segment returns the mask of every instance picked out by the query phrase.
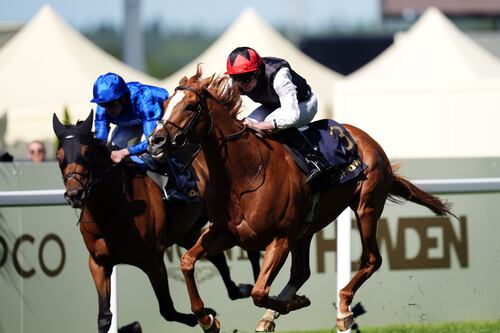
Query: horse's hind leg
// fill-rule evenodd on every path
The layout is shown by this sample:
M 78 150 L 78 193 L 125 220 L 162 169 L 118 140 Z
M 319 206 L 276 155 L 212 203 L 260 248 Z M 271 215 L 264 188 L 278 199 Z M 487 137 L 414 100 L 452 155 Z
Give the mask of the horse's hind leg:
M 260 273 L 260 258 L 261 256 L 260 251 L 248 250 L 246 251 L 247 255 L 252 267 L 253 276 L 254 278 L 254 282 L 257 281 L 258 277 Z
M 107 333 L 111 324 L 112 318 L 112 314 L 110 310 L 110 293 L 111 291 L 110 278 L 112 271 L 112 267 L 106 267 L 98 265 L 95 261 L 91 255 L 89 255 L 89 268 L 97 290 L 99 311 L 98 316 L 98 333 Z
M 168 277 L 165 265 L 161 257 L 142 268 L 147 275 L 151 283 L 158 301 L 161 315 L 168 321 L 176 321 L 192 327 L 197 324 L 197 318 L 192 314 L 186 314 L 177 312 L 174 307 L 169 290 Z
M 355 213 L 362 244 L 362 253 L 360 263 L 358 270 L 350 281 L 339 293 L 339 305 L 340 315 L 337 319 L 337 328 L 342 331 L 351 327 L 353 323 L 353 316 L 349 309 L 351 303 L 356 292 L 366 280 L 370 278 L 373 273 L 378 270 L 382 263 L 382 258 L 379 251 L 376 237 L 377 223 L 382 213 L 385 202 L 386 196 L 385 192 L 381 191 L 377 193 L 373 191 L 365 195 L 362 190 L 360 200 L 355 210 Z

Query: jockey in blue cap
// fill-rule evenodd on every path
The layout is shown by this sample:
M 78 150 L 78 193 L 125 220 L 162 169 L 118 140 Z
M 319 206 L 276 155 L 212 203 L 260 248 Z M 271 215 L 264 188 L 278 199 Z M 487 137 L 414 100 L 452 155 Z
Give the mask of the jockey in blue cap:
M 111 159 L 116 163 L 120 162 L 124 157 L 131 155 L 132 159 L 140 164 L 145 163 L 138 156 L 146 152 L 147 148 L 146 138 L 151 134 L 163 113 L 163 103 L 169 96 L 166 89 L 142 84 L 138 82 L 126 82 L 119 75 L 112 73 L 100 75 L 94 84 L 92 102 L 97 104 L 95 122 L 96 138 L 107 142 L 111 123 L 116 125 L 110 140 L 115 150 L 111 154 Z M 146 136 L 144 140 L 129 146 L 131 140 L 139 141 L 142 135 Z

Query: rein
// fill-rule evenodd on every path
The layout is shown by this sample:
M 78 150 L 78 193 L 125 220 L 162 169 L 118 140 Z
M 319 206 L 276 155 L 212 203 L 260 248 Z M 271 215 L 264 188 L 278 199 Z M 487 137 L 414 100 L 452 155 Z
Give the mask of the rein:
M 173 140 L 176 142 L 176 138 L 180 136 L 182 137 L 182 144 L 176 144 L 179 148 L 188 143 L 187 136 L 191 130 L 196 125 L 200 118 L 203 109 L 208 111 L 207 98 L 214 98 L 206 89 L 201 92 L 190 86 L 181 85 L 175 88 L 175 91 L 180 91 L 187 90 L 192 92 L 199 98 L 199 102 L 196 106 L 196 110 L 189 110 L 195 113 L 190 119 L 187 125 L 182 128 L 176 124 L 168 120 L 160 122 L 166 130 L 165 123 L 169 124 L 180 131 Z M 236 140 L 243 137 L 243 135 L 247 132 L 248 128 L 245 124 L 242 129 L 234 133 L 224 135 L 220 138 L 216 138 L 216 140 L 224 142 Z M 260 145 L 258 142 L 258 146 L 260 162 L 256 174 L 247 183 L 251 184 L 256 181 L 261 173 L 264 169 L 264 163 Z M 204 136 L 207 136 L 213 132 L 214 124 L 211 114 L 207 111 L 210 121 Z M 212 184 L 211 185 L 221 191 L 228 192 L 232 191 L 229 189 L 220 189 Z M 251 192 L 261 186 L 259 185 L 254 189 L 242 191 L 242 193 Z M 187 165 L 189 165 L 196 156 L 199 151 L 197 151 L 191 160 Z
M 200 101 L 197 105 L 197 109 L 194 111 L 195 113 L 188 123 L 184 128 L 181 128 L 177 125 L 167 120 L 165 121 L 182 132 L 177 135 L 182 135 L 186 136 L 189 132 L 193 126 L 195 126 L 199 119 L 201 114 L 202 108 L 208 109 L 207 102 L 206 102 L 208 98 L 213 98 L 211 94 L 204 90 L 200 93 L 195 89 L 188 86 L 182 85 L 175 88 L 175 91 L 179 90 L 180 91 L 187 90 L 192 92 L 199 97 Z M 239 131 L 225 136 L 218 140 L 226 141 L 230 141 L 242 137 L 247 130 L 247 126 L 243 124 L 243 128 Z M 213 119 L 209 113 L 210 125 L 208 130 L 206 131 L 205 135 L 208 135 L 213 132 Z M 160 122 L 164 125 L 163 121 Z
M 95 186 L 103 182 L 107 175 L 113 171 L 117 167 L 122 163 L 112 164 L 106 168 L 102 174 L 97 178 L 91 164 L 83 160 L 85 167 L 89 170 L 85 173 L 73 171 L 74 172 L 68 172 L 67 174 L 62 176 L 63 182 L 66 185 L 69 180 L 73 179 L 79 183 L 83 190 L 86 198 L 88 197 Z M 62 138 L 61 142 L 72 139 L 77 138 L 77 136 L 73 135 L 69 135 Z M 83 177 L 87 177 L 86 181 L 82 181 Z

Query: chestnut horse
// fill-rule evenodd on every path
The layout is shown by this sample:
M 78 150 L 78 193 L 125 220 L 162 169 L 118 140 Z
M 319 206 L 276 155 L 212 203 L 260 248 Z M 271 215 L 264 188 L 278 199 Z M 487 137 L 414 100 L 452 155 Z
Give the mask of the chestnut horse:
M 387 198 L 400 202 L 405 199 L 424 206 L 438 215 L 451 214 L 446 204 L 436 197 L 417 188 L 407 180 L 395 174 L 385 153 L 378 143 L 362 130 L 350 125 L 345 125 L 357 144 L 361 160 L 367 165 L 367 169 L 359 177 L 317 194 L 305 182 L 306 178 L 282 144 L 276 141 L 249 130 L 236 117 L 242 101 L 236 89 L 228 86 L 226 76 L 214 76 L 203 79 L 200 66 L 193 77 L 181 79 L 175 93 L 165 102 L 165 113 L 149 140 L 149 149 L 153 157 L 162 154 L 166 150 L 180 149 L 188 142 L 201 143 L 209 170 L 209 179 L 206 198 L 211 225 L 201 236 L 193 247 L 182 256 L 181 265 L 193 310 L 204 332 L 219 332 L 220 322 L 206 311 L 193 277 L 196 260 L 240 244 L 246 249 L 265 250 L 260 274 L 251 293 L 255 305 L 271 309 L 282 314 L 310 305 L 309 300 L 303 296 L 297 296 L 296 292 L 310 276 L 309 261 L 309 247 L 313 235 L 336 219 L 340 213 L 348 207 L 354 211 L 361 237 L 362 251 L 360 266 L 350 282 L 340 291 L 339 314 L 337 325 L 341 331 L 352 327 L 353 315 L 349 307 L 357 290 L 382 264 L 376 238 L 377 223 L 381 215 Z M 284 263 L 290 251 L 292 255 L 291 275 L 288 283 L 278 297 L 269 297 L 270 286 Z M 263 330 L 273 330 L 268 326 L 264 325 Z M 312 223 L 306 218 L 313 214 Z
M 107 332 L 111 323 L 112 314 L 110 310 L 110 276 L 114 265 L 123 263 L 133 265 L 141 269 L 148 276 L 158 300 L 161 315 L 168 321 L 175 321 L 194 327 L 198 320 L 194 315 L 176 312 L 169 292 L 167 271 L 164 262 L 165 249 L 175 243 L 187 249 L 193 246 L 207 221 L 207 214 L 203 203 L 191 204 L 172 207 L 164 205 L 160 189 L 152 179 L 131 162 L 115 164 L 110 160 L 108 149 L 95 140 L 91 132 L 93 117 L 92 112 L 86 120 L 75 125 L 62 125 L 56 115 L 53 116 L 53 129 L 60 143 L 56 155 L 63 177 L 66 190 L 65 196 L 72 207 L 82 209 L 79 221 L 79 227 L 89 254 L 89 267 L 97 290 L 99 307 L 98 322 L 98 332 Z M 252 285 L 236 285 L 231 279 L 224 254 L 220 252 L 207 259 L 214 264 L 222 276 L 231 299 L 248 297 Z M 194 161 L 193 166 L 198 177 L 198 188 L 203 194 L 207 178 L 206 166 L 201 156 Z M 249 257 L 258 267 L 259 253 L 249 253 Z

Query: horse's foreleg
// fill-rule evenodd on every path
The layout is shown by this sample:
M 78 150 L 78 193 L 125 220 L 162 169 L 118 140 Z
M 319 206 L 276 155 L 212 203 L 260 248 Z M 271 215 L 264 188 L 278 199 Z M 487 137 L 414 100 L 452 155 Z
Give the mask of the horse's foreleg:
M 307 234 L 296 241 L 296 245 L 292 249 L 292 259 L 290 280 L 280 293 L 277 298 L 290 303 L 289 308 L 291 310 L 295 310 L 310 305 L 310 301 L 304 296 L 297 296 L 296 293 L 305 282 L 307 281 L 311 274 L 309 263 L 309 250 L 313 234 Z M 270 332 L 274 331 L 275 325 L 274 321 L 280 314 L 274 310 L 268 309 L 259 321 L 255 330 L 257 332 Z
M 195 264 L 197 260 L 205 256 L 209 257 L 235 245 L 235 240 L 225 235 L 217 232 L 211 225 L 200 237 L 194 246 L 183 255 L 181 259 L 181 269 L 184 276 L 190 299 L 192 311 L 196 316 L 200 325 L 205 332 L 218 332 L 220 328 L 218 320 L 206 312 L 203 302 L 199 294 L 196 284 L 194 273 Z
M 252 297 L 255 305 L 261 307 L 266 307 L 284 314 L 287 313 L 285 302 L 275 298 L 269 297 L 269 293 L 270 287 L 273 281 L 286 260 L 289 250 L 288 240 L 287 237 L 280 237 L 274 239 L 266 248 L 260 273 L 258 278 L 252 291 Z
M 362 253 L 360 263 L 358 270 L 347 285 L 339 291 L 339 309 L 340 313 L 337 319 L 337 328 L 342 331 L 350 328 L 353 323 L 353 315 L 349 308 L 350 305 L 356 292 L 366 280 L 370 278 L 373 273 L 378 270 L 382 263 L 382 258 L 379 252 L 376 236 L 377 224 L 383 209 L 384 202 L 361 202 L 356 211 L 356 216 L 362 244 Z
M 229 297 L 232 300 L 240 299 L 249 297 L 252 289 L 254 285 L 248 284 L 242 284 L 236 285 L 234 281 L 231 278 L 229 268 L 224 254 L 225 253 L 221 252 L 207 259 L 216 267 L 220 274 L 226 287 Z
M 110 295 L 111 289 L 110 282 L 110 278 L 112 271 L 112 267 L 106 267 L 98 265 L 95 261 L 91 255 L 89 255 L 89 268 L 97 291 L 98 297 L 98 305 L 99 309 L 98 318 L 98 333 L 107 333 L 111 324 L 112 318 L 112 314 L 110 310 Z
M 176 311 L 169 291 L 168 276 L 165 265 L 161 257 L 143 268 L 143 269 L 147 275 L 153 288 L 159 304 L 159 309 L 162 316 L 168 321 L 176 321 L 192 327 L 197 324 L 197 318 L 192 314 L 188 314 L 180 313 Z

